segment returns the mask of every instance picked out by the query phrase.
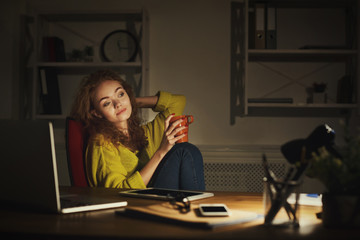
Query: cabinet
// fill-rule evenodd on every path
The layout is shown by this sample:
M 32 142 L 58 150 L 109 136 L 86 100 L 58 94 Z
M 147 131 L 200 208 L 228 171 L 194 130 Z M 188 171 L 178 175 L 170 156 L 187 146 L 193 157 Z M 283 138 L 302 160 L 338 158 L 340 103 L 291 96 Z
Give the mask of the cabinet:
M 112 12 L 38 12 L 34 14 L 33 34 L 33 59 L 31 65 L 32 72 L 31 117 L 35 119 L 64 119 L 69 114 L 74 96 L 81 80 L 85 76 L 100 69 L 111 69 L 120 73 L 125 80 L 131 84 L 136 95 L 146 95 L 148 88 L 148 18 L 146 10 L 134 10 L 136 11 Z M 112 31 L 125 31 L 135 38 L 137 43 L 136 55 L 130 60 L 116 60 L 111 61 L 102 55 L 102 42 Z M 53 111 L 45 108 L 44 95 L 54 102 L 54 89 L 59 92 L 58 99 L 62 111 Z M 111 44 L 119 44 L 119 38 Z M 129 39 L 122 40 L 129 45 Z
M 231 3 L 231 94 L 230 99 L 231 111 L 230 122 L 234 125 L 236 117 L 254 116 L 299 117 L 348 117 L 355 112 L 359 112 L 359 56 L 358 49 L 359 41 L 358 34 L 359 18 L 358 13 L 359 8 L 357 1 L 351 0 L 310 1 L 292 0 L 294 1 L 278 0 L 259 1 L 251 0 L 245 0 Z M 257 4 L 264 4 L 265 18 L 264 30 L 266 34 L 267 7 L 276 9 L 276 47 L 271 48 L 255 48 L 253 42 L 256 35 L 256 21 Z M 326 88 L 324 94 L 314 94 L 314 84 L 325 84 Z M 344 93 L 340 88 L 341 79 L 345 79 L 352 86 Z M 345 101 L 339 100 L 339 93 L 351 98 Z M 319 102 L 314 100 L 318 95 L 322 97 Z

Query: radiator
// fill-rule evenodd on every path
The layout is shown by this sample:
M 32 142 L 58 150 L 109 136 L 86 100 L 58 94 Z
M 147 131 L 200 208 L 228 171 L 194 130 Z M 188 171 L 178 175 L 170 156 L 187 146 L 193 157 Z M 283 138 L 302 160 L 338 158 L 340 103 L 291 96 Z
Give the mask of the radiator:
M 262 164 L 262 154 L 265 153 L 268 160 L 270 169 L 279 177 L 283 177 L 287 169 L 288 165 L 281 153 L 279 146 L 232 146 L 228 147 L 216 146 L 198 146 L 203 155 L 204 161 L 204 169 L 206 189 L 208 191 L 226 191 L 249 192 L 263 192 L 263 184 L 264 170 Z

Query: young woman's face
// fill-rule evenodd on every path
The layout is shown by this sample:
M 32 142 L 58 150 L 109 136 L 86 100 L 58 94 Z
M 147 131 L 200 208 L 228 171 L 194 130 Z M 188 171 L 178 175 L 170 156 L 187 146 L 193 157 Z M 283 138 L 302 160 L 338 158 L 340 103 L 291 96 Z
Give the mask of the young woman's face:
M 120 83 L 114 80 L 107 80 L 103 82 L 96 88 L 95 92 L 94 103 L 95 109 L 93 113 L 95 116 L 104 118 L 113 123 L 114 123 L 117 128 L 121 130 L 127 129 L 127 121 L 130 117 L 132 112 L 132 108 L 129 96 L 128 95 L 125 90 Z

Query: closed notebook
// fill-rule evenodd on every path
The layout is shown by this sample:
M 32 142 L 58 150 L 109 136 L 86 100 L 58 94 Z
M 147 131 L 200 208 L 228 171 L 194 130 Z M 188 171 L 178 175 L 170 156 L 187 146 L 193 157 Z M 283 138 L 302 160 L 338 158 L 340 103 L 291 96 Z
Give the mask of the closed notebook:
M 191 210 L 186 213 L 180 213 L 177 207 L 169 202 L 164 202 L 164 203 L 138 207 L 136 206 L 129 206 L 124 210 L 116 212 L 120 214 L 132 216 L 137 216 L 142 218 L 146 218 L 162 220 L 168 222 L 172 222 L 177 224 L 181 224 L 190 225 L 194 227 L 207 228 L 214 228 L 228 225 L 237 224 L 253 221 L 262 217 L 263 216 L 253 212 L 245 211 L 238 209 L 230 209 L 230 216 L 224 217 L 204 217 L 199 214 L 198 204 L 191 204 Z

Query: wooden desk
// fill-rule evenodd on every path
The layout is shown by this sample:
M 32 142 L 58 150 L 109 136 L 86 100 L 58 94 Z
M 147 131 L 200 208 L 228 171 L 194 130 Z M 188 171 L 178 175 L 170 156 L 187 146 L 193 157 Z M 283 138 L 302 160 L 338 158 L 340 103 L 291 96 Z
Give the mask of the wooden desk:
M 296 229 L 288 228 L 282 228 L 266 227 L 262 225 L 264 219 L 260 219 L 252 222 L 222 227 L 214 229 L 202 229 L 162 222 L 116 215 L 113 210 L 109 210 L 63 215 L 40 213 L 10 209 L 0 209 L 0 236 L 21 238 L 28 239 L 90 239 L 94 238 L 105 239 L 112 239 L 116 238 L 123 239 L 288 239 L 354 239 L 360 235 L 360 231 L 353 229 L 327 229 L 322 226 L 321 221 L 316 218 L 315 213 L 321 211 L 321 207 L 309 207 L 301 206 L 300 211 L 300 228 Z M 219 202 L 225 203 L 231 208 L 236 208 L 255 212 L 263 214 L 262 195 L 258 194 L 245 194 L 230 192 L 215 192 L 215 197 L 197 201 L 196 202 L 216 203 Z M 150 204 L 159 203 L 159 201 L 120 197 L 117 189 L 87 188 L 67 188 L 68 192 L 78 193 L 80 192 L 95 195 L 105 196 L 109 198 L 114 198 L 127 200 L 130 206 L 142 206 Z

